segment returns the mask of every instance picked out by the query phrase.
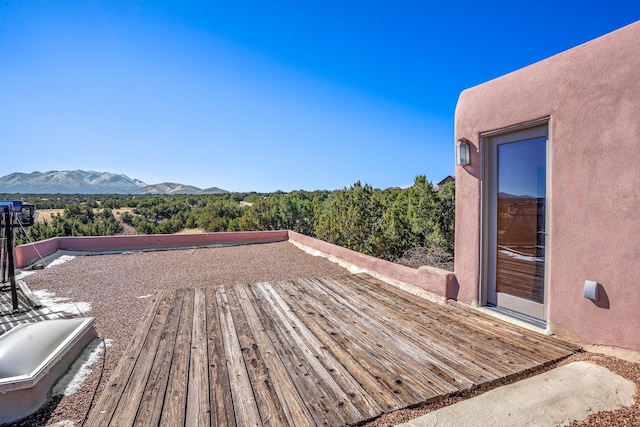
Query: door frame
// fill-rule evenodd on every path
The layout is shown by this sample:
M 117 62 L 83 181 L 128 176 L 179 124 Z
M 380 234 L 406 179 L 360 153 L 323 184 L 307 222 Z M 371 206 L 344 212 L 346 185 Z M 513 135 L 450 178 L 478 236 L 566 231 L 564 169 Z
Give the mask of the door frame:
M 505 294 L 500 296 L 502 300 L 508 300 L 507 312 L 511 311 L 519 317 L 530 318 L 534 321 L 546 321 L 548 310 L 549 280 L 550 240 L 550 199 L 551 157 L 550 118 L 544 118 L 516 126 L 480 134 L 480 138 L 483 149 L 482 164 L 481 197 L 480 282 L 479 297 L 481 306 L 494 306 L 493 301 L 498 302 L 495 288 L 496 260 L 497 255 L 496 240 L 497 218 L 496 214 L 497 196 L 497 170 L 496 165 L 497 139 L 513 139 L 513 141 L 524 140 L 546 135 L 546 159 L 545 184 L 546 190 L 545 213 L 545 254 L 544 277 L 544 299 L 541 307 L 537 307 L 531 312 L 526 306 L 534 303 L 521 298 Z M 527 303 L 519 307 L 519 303 Z

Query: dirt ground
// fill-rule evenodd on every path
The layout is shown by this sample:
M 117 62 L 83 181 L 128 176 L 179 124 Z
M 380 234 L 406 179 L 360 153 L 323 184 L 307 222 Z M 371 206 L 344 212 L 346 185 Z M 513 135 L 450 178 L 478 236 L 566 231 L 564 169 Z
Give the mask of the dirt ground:
M 50 221 L 53 215 L 61 215 L 64 213 L 64 209 L 38 209 L 38 215 L 37 222 Z M 112 209 L 113 214 L 119 221 L 122 214 L 126 212 L 131 212 L 134 210 L 131 208 L 120 208 L 118 209 Z M 100 209 L 94 209 L 94 212 L 98 212 Z
M 36 222 L 42 222 L 47 221 L 49 222 L 54 214 L 57 214 L 62 215 L 64 211 L 64 209 L 38 209 L 38 216 Z

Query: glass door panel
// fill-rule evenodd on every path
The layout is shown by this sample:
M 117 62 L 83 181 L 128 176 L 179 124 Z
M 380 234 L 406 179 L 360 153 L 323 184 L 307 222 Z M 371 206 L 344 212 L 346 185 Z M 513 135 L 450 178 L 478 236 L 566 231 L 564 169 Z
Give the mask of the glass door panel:
M 545 287 L 546 201 L 546 162 L 547 124 L 487 138 L 487 151 L 486 189 L 485 251 L 484 300 L 487 304 L 510 310 L 537 319 L 545 319 Z
M 498 183 L 497 204 L 496 291 L 523 298 L 542 304 L 544 300 L 545 213 L 546 191 L 546 137 L 497 145 L 497 165 Z

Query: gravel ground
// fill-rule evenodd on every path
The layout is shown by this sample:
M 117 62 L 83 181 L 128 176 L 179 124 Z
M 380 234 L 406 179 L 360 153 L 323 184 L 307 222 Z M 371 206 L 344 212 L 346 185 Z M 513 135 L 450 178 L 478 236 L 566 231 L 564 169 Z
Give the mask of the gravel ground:
M 268 244 L 107 255 L 77 257 L 71 261 L 45 269 L 27 277 L 24 281 L 34 290 L 47 290 L 76 302 L 89 302 L 92 307 L 88 315 L 95 317 L 97 329 L 101 336 L 112 341 L 112 345 L 107 349 L 103 377 L 97 389 L 102 363 L 93 364 L 91 373 L 80 390 L 70 397 L 56 397 L 39 412 L 17 424 L 19 426 L 43 426 L 66 420 L 72 421 L 76 426 L 81 424 L 94 393 L 99 396 L 129 342 L 148 303 L 148 296 L 160 289 L 191 288 L 223 284 L 228 285 L 324 276 L 336 277 L 346 274 L 347 270 L 323 258 L 309 255 L 287 242 Z M 549 369 L 574 360 L 588 360 L 601 365 L 635 382 L 640 390 L 640 363 L 631 363 L 612 357 L 586 353 L 580 353 L 544 369 Z M 393 412 L 367 424 L 367 426 L 390 426 L 488 390 L 486 389 L 474 391 L 423 407 Z M 636 403 L 632 407 L 592 416 L 584 422 L 575 425 L 605 426 L 616 425 L 640 426 L 640 404 Z M 523 376 L 510 381 L 520 380 Z

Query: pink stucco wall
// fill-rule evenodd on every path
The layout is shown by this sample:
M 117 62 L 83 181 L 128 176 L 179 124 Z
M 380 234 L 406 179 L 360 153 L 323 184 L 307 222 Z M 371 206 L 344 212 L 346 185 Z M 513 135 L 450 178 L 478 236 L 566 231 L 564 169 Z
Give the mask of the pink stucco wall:
M 447 298 L 454 298 L 457 293 L 457 283 L 452 272 L 428 266 L 423 266 L 417 269 L 404 266 L 357 252 L 317 239 L 291 231 L 289 231 L 289 239 L 300 243 L 311 248 L 346 261 L 356 266 L 405 283 L 416 286 L 422 289 Z
M 16 247 L 14 251 L 16 267 L 23 268 L 39 259 L 58 250 L 96 252 L 175 248 L 195 246 L 264 243 L 283 241 L 288 240 L 288 232 L 284 231 L 229 232 L 194 234 L 146 235 L 116 236 L 84 237 L 60 237 L 23 245 Z
M 415 286 L 444 298 L 454 298 L 457 293 L 457 283 L 452 272 L 426 266 L 416 269 L 407 267 L 360 253 L 317 239 L 291 231 L 281 230 L 282 231 L 227 232 L 196 234 L 150 235 L 87 237 L 59 237 L 15 247 L 16 267 L 23 268 L 39 260 L 40 256 L 46 256 L 58 250 L 90 252 L 165 249 L 197 246 L 264 243 L 291 240 L 313 249 L 346 261 L 356 266 L 387 277 Z
M 456 246 L 455 272 L 459 285 L 458 299 L 468 301 L 479 300 L 480 272 L 482 145 L 481 134 L 544 118 L 549 118 L 549 176 L 551 181 L 547 207 L 550 215 L 547 244 L 547 260 L 549 267 L 548 321 L 552 330 L 562 336 L 589 343 L 617 346 L 640 351 L 640 264 L 637 260 L 640 247 L 640 67 L 640 21 L 619 30 L 520 70 L 464 91 L 460 96 L 456 110 L 455 140 L 465 137 L 472 142 L 471 165 L 456 168 Z M 583 297 L 584 279 L 598 280 L 602 297 L 595 303 Z

